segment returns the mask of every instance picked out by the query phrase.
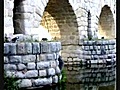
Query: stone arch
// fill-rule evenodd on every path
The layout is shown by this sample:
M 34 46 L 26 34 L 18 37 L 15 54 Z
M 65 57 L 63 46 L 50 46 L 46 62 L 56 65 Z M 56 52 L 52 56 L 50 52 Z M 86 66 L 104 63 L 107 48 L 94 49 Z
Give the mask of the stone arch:
M 76 18 L 76 16 L 73 9 L 68 0 L 61 1 L 57 0 L 49 0 L 48 4 L 47 5 L 43 14 L 42 19 L 40 23 L 40 25 L 41 25 L 48 29 L 49 33 L 51 34 L 53 39 L 56 40 L 57 40 L 61 41 L 62 45 L 62 57 L 65 59 L 67 59 L 67 57 L 73 57 L 69 54 L 73 53 L 73 49 L 74 51 L 78 48 L 76 48 L 78 44 L 79 37 L 78 26 Z
M 103 37 L 107 39 L 114 38 L 115 38 L 115 28 L 114 17 L 111 10 L 110 11 L 110 7 L 107 5 L 105 5 L 101 10 L 101 12 L 99 18 L 98 27 L 98 31 L 99 37 Z

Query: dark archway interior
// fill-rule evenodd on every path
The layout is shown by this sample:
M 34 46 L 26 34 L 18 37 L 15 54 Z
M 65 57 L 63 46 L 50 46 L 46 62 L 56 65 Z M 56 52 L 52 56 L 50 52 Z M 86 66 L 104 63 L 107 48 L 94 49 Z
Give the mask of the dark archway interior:
M 99 19 L 99 26 L 98 31 L 100 35 L 101 36 L 107 38 L 105 39 L 115 38 L 115 28 L 113 15 L 110 9 L 110 6 L 109 8 L 106 4 L 102 9 Z

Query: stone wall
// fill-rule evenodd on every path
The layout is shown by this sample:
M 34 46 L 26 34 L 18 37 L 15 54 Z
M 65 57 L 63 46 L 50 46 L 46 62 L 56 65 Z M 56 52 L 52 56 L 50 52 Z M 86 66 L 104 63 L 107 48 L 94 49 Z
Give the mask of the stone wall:
M 102 39 L 100 40 L 87 40 L 83 41 L 82 48 L 81 47 L 80 52 L 81 52 L 78 57 L 74 58 L 72 57 L 68 57 L 66 63 L 69 65 L 74 64 L 78 64 L 78 65 L 82 62 L 88 61 L 88 64 L 90 60 L 91 63 L 106 63 L 106 61 L 116 61 L 116 41 L 115 39 L 107 40 Z
M 19 42 L 17 43 L 4 43 L 4 70 L 5 70 L 8 77 L 11 77 L 12 75 L 16 78 L 20 80 L 17 81 L 20 82 L 19 86 L 22 87 L 33 87 L 46 85 L 54 83 L 58 83 L 58 82 L 61 78 L 61 71 L 59 67 L 59 63 L 58 59 L 60 54 L 61 47 L 61 43 L 59 42 Z
M 78 59 L 79 54 L 81 54 L 81 50 L 82 40 L 88 37 L 87 35 L 88 31 L 88 11 L 90 11 L 91 15 L 91 23 L 90 32 L 92 32 L 93 39 L 94 38 L 104 36 L 106 39 L 107 35 L 111 35 L 109 37 L 115 38 L 116 26 L 116 0 L 92 0 L 94 1 L 88 0 L 66 0 L 63 2 L 59 2 L 59 0 L 20 0 L 19 1 L 19 3 L 16 3 L 18 0 L 12 0 L 14 1 L 8 0 L 4 0 L 5 7 L 4 12 L 4 22 L 5 28 L 4 32 L 7 33 L 16 33 L 31 34 L 36 30 L 41 30 L 39 27 L 40 24 L 46 27 L 52 35 L 53 39 L 57 39 L 53 37 L 61 38 L 59 40 L 61 43 L 62 41 L 62 56 L 66 62 L 69 57 L 71 58 Z M 100 21 L 101 23 L 101 20 L 103 24 L 104 20 L 101 19 L 101 16 L 102 10 L 104 6 L 108 6 L 109 8 L 110 14 L 109 12 L 110 17 L 106 17 L 106 23 L 104 23 L 110 25 L 112 24 L 113 25 L 113 29 L 111 33 L 115 33 L 113 35 L 109 33 L 107 29 L 104 29 L 103 32 L 107 34 L 100 34 L 99 31 L 100 29 L 98 28 L 99 22 Z M 108 21 L 111 17 L 112 15 L 112 22 Z M 7 15 L 9 14 L 9 11 L 11 15 Z M 14 20 L 14 24 L 13 26 L 13 22 Z M 48 28 L 47 26 L 48 23 Z

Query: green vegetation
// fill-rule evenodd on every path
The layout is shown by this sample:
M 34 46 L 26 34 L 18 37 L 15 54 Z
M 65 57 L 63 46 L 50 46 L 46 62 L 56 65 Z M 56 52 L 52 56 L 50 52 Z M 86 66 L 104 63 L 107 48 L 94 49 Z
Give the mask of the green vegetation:
M 8 78 L 5 72 L 4 74 L 4 90 L 19 90 L 19 86 L 18 85 L 19 83 L 15 82 L 18 80 L 12 76 L 13 77 Z

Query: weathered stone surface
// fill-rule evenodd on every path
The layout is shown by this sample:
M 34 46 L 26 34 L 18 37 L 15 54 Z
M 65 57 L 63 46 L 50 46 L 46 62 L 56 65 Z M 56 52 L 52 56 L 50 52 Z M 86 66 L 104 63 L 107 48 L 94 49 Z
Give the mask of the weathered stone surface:
M 21 64 L 21 63 L 17 65 L 18 70 L 23 70 L 27 68 L 25 65 L 26 64 Z
M 38 62 L 37 65 L 37 69 L 42 69 L 49 68 L 50 67 L 50 63 L 48 62 Z
M 46 70 L 39 70 L 39 76 L 42 77 L 47 76 L 47 74 Z
M 32 52 L 32 43 L 27 43 L 26 41 L 25 46 L 26 54 L 31 54 Z
M 25 77 L 28 78 L 38 77 L 38 71 L 36 70 L 30 70 L 25 73 Z
M 36 86 L 45 85 L 51 84 L 52 82 L 52 78 L 51 77 L 49 78 L 40 78 L 35 80 L 34 82 Z
M 34 42 L 33 44 L 32 42 L 33 54 L 37 54 L 40 53 L 40 43 Z
M 56 42 L 51 42 L 50 44 L 51 52 L 56 52 Z
M 55 75 L 52 80 L 53 80 L 53 83 L 58 83 L 58 76 Z
M 32 85 L 32 84 L 31 80 L 27 79 L 24 79 L 16 81 L 19 83 L 19 87 L 31 87 Z
M 54 75 L 55 75 L 55 69 L 53 68 L 49 68 L 48 70 L 48 74 L 49 76 Z
M 36 65 L 34 62 L 29 62 L 31 63 L 27 63 L 27 69 L 35 69 Z
M 46 57 L 48 61 L 50 60 L 54 60 L 53 54 L 46 54 Z
M 20 78 L 24 78 L 25 76 L 26 75 L 21 72 L 16 72 L 15 77 Z
M 21 62 L 24 63 L 35 62 L 36 58 L 36 56 L 34 55 L 24 55 L 23 57 L 22 55 L 22 59 Z
M 41 42 L 41 53 L 45 53 L 49 52 L 49 44 L 46 42 Z
M 17 68 L 15 64 L 4 64 L 4 70 L 14 70 L 12 71 L 17 70 Z
M 38 61 L 46 61 L 47 60 L 46 55 L 47 54 L 40 54 L 39 57 L 40 60 Z
M 4 43 L 4 54 L 9 54 L 9 43 Z
M 22 62 L 21 61 L 21 56 L 10 56 L 10 63 L 14 63 L 14 64 Z
M 10 43 L 9 46 L 9 53 L 12 54 L 16 54 L 16 49 L 17 51 L 16 44 L 17 43 Z
M 52 61 L 50 61 L 50 66 L 51 68 L 55 68 L 57 65 L 56 61 L 54 60 Z
M 17 46 L 17 54 L 25 54 L 25 43 L 18 43 Z

